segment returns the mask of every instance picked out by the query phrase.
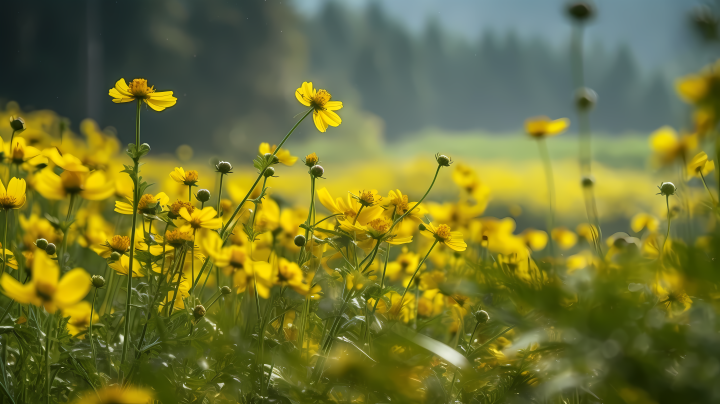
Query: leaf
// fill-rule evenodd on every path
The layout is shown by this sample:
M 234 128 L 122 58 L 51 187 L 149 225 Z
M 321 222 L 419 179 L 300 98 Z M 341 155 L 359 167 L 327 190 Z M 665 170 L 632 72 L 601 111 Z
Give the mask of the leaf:
M 371 356 L 351 340 L 345 337 L 341 336 L 342 337 L 337 337 L 338 340 L 345 342 L 351 345 L 373 362 L 376 362 Z
M 436 355 L 441 357 L 454 366 L 462 370 L 470 369 L 470 364 L 466 358 L 457 351 L 446 345 L 425 335 L 418 333 L 404 325 L 396 324 L 392 330 L 398 335 L 422 347 Z

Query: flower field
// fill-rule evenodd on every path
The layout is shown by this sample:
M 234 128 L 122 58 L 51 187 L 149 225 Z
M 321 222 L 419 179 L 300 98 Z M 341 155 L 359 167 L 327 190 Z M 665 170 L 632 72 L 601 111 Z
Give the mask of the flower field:
M 342 96 L 316 82 L 301 82 L 294 90 L 298 121 L 285 133 L 265 136 L 253 161 L 237 161 L 231 154 L 211 163 L 153 155 L 154 137 L 142 131 L 142 117 L 169 109 L 182 102 L 160 77 L 116 79 L 106 98 L 135 122 L 135 142 L 123 146 L 114 130 L 87 119 L 74 129 L 61 115 L 47 110 L 25 111 L 12 101 L 0 111 L 2 154 L 0 169 L 1 244 L 0 309 L 0 399 L 2 403 L 76 403 L 80 404 L 229 403 L 708 403 L 720 401 L 720 323 L 720 268 L 716 256 L 720 250 L 717 161 L 720 152 L 720 63 L 676 79 L 677 96 L 692 109 L 691 124 L 683 128 L 660 127 L 646 138 L 651 163 L 620 167 L 594 159 L 590 117 L 598 96 L 576 76 L 576 117 L 527 117 L 523 137 L 514 139 L 538 157 L 513 160 L 475 157 L 469 144 L 492 145 L 490 138 L 453 138 L 459 145 L 430 139 L 445 150 L 425 150 L 422 142 L 411 147 L 415 157 L 395 157 L 392 150 L 347 158 L 333 151 L 348 146 L 331 138 L 344 117 Z M 580 28 L 592 10 L 581 4 L 569 9 Z M 297 127 L 314 127 L 313 138 L 299 143 L 291 139 Z M 578 119 L 579 137 L 566 140 L 570 120 Z M 567 145 L 564 159 L 553 159 L 555 141 Z

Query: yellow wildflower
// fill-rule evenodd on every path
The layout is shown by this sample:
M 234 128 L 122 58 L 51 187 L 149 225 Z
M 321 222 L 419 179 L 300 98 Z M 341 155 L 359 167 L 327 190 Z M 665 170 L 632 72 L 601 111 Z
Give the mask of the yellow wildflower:
M 114 87 L 109 90 L 109 94 L 113 99 L 113 103 L 125 103 L 137 100 L 141 100 L 146 103 L 149 107 L 156 111 L 161 111 L 176 104 L 177 98 L 173 97 L 173 91 L 156 92 L 154 86 L 148 87 L 146 79 L 139 78 L 135 79 L 128 85 L 122 77 L 116 83 Z
M 4 294 L 22 304 L 32 304 L 36 306 L 42 306 L 50 313 L 54 313 L 58 308 L 63 309 L 73 306 L 83 299 L 91 288 L 91 278 L 82 268 L 76 268 L 69 271 L 61 278 L 58 264 L 45 253 L 36 253 L 33 259 L 32 278 L 28 283 L 22 284 L 6 272 L 0 281 Z
M 191 213 L 184 207 L 180 209 L 180 216 L 188 222 L 193 229 L 205 228 L 210 229 L 217 229 L 223 226 L 222 219 L 216 217 L 217 213 L 215 209 L 211 207 L 206 207 L 202 210 L 196 209 Z
M 342 121 L 340 117 L 334 111 L 341 109 L 343 106 L 342 102 L 336 101 L 331 101 L 331 96 L 327 91 L 322 89 L 318 90 L 314 89 L 312 82 L 303 82 L 302 86 L 296 90 L 295 94 L 298 101 L 305 106 L 313 108 L 313 120 L 317 128 L 321 132 L 326 132 L 328 126 L 338 127 Z
M 86 301 L 82 301 L 75 305 L 64 309 L 63 310 L 63 317 L 70 317 L 67 324 L 67 328 L 71 335 L 75 336 L 87 330 L 89 326 L 92 308 L 90 303 Z M 92 316 L 93 322 L 97 322 L 100 319 L 96 312 L 92 312 Z M 83 334 L 78 338 L 84 338 Z
M 66 171 L 77 172 L 88 172 L 89 168 L 83 164 L 81 160 L 73 155 L 68 153 L 61 154 L 59 150 L 55 147 L 44 149 L 43 154 L 47 157 L 56 165 Z
M 631 228 L 634 232 L 638 233 L 645 229 L 646 229 L 650 232 L 654 232 L 658 229 L 660 222 L 655 216 L 645 213 L 637 213 L 631 220 Z
M 451 231 L 451 228 L 445 224 L 440 224 L 437 228 L 431 223 L 426 224 L 427 231 L 420 232 L 427 237 L 433 237 L 440 243 L 445 245 L 455 251 L 462 252 L 467 248 L 467 244 L 464 242 L 462 233 L 455 231 Z
M 676 131 L 670 126 L 664 126 L 651 134 L 650 139 L 650 145 L 657 163 L 664 165 L 670 164 L 679 158 L 683 160 L 686 159 L 689 152 L 697 147 L 698 143 L 698 138 L 696 134 L 679 136 Z
M 27 145 L 25 139 L 21 137 L 14 137 L 12 144 L 6 142 L 4 150 L 6 156 L 12 164 L 20 165 L 26 162 L 33 166 L 36 166 L 40 164 L 47 164 L 48 161 L 46 157 L 42 155 L 42 152 L 38 149 L 32 146 Z
M 48 199 L 57 200 L 65 199 L 69 195 L 73 194 L 78 195 L 87 200 L 103 200 L 108 198 L 114 194 L 115 190 L 113 182 L 107 180 L 106 175 L 101 171 L 96 171 L 88 173 L 65 171 L 58 175 L 53 172 L 51 168 L 45 168 L 38 173 L 35 177 L 35 189 L 44 197 Z
M 195 186 L 199 178 L 199 173 L 195 170 L 188 170 L 187 172 L 181 167 L 175 167 L 174 171 L 170 173 L 170 177 L 175 181 L 182 184 L 190 186 Z
M 138 213 L 142 214 L 143 213 L 154 214 L 157 207 L 165 205 L 169 202 L 169 198 L 163 191 L 155 195 L 149 194 L 142 195 L 138 203 Z M 132 197 L 128 197 L 128 202 L 115 201 L 115 212 L 122 214 L 129 215 L 133 215 L 133 202 Z
M 383 211 L 382 207 L 376 205 L 368 207 L 362 206 L 359 201 L 348 194 L 347 199 L 338 198 L 334 201 L 325 187 L 318 191 L 318 198 L 322 205 L 324 206 L 334 214 L 339 214 L 344 216 L 345 220 L 356 221 L 362 225 L 366 225 L 370 221 L 381 215 Z
M 519 235 L 525 242 L 528 247 L 534 251 L 540 251 L 544 249 L 547 244 L 548 240 L 548 234 L 544 231 L 528 228 Z
M 531 137 L 539 139 L 545 137 L 558 135 L 567 129 L 571 122 L 567 118 L 563 118 L 555 120 L 552 120 L 546 116 L 539 116 L 537 117 L 530 118 L 525 121 L 525 130 Z
M 26 183 L 24 179 L 18 179 L 14 177 L 9 181 L 7 190 L 0 180 L 0 206 L 5 210 L 18 209 L 25 205 L 26 197 Z
M 552 230 L 551 235 L 552 238 L 562 250 L 566 250 L 572 248 L 577 242 L 577 235 L 573 232 L 565 227 L 557 227 Z
M 94 251 L 102 258 L 109 258 L 112 252 L 117 252 L 123 254 L 129 249 L 130 243 L 130 237 L 126 236 L 114 235 L 110 240 L 106 240 L 104 244 L 94 245 L 90 248 Z
M 287 166 L 291 166 L 297 161 L 298 157 L 292 156 L 289 150 L 281 148 L 275 155 L 278 158 L 279 162 Z M 271 146 L 267 143 L 264 142 L 260 144 L 258 151 L 262 155 L 273 153 L 277 149 L 277 145 L 273 145 Z
M 112 269 L 118 274 L 122 275 L 127 276 L 129 272 L 129 264 L 130 260 L 128 255 L 122 255 L 119 260 L 110 263 L 109 266 Z M 136 258 L 133 258 L 133 277 L 141 277 L 145 276 L 144 270 L 142 268 L 139 262 Z
M 714 170 L 715 166 L 713 160 L 708 160 L 708 155 L 704 152 L 700 152 L 688 163 L 687 168 L 687 172 L 690 177 L 703 177 L 708 175 Z

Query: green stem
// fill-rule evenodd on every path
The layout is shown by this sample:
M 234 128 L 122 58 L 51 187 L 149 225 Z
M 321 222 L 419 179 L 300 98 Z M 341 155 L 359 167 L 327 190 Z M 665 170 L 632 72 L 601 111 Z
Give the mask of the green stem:
M 136 231 L 138 203 L 140 198 L 139 191 L 139 157 L 133 159 L 134 163 L 133 171 L 134 175 L 133 181 L 134 181 L 133 215 L 132 222 L 128 270 L 127 291 L 126 296 L 124 334 L 121 361 L 121 365 L 125 363 L 130 342 L 130 317 L 132 290 L 132 281 Z M 138 99 L 136 110 L 136 139 L 135 148 L 139 151 L 140 143 L 140 115 L 142 100 Z
M 703 184 L 711 199 L 713 206 L 713 210 L 715 209 L 717 204 L 716 203 L 715 199 L 712 193 L 708 187 L 705 180 L 704 176 L 701 171 L 697 172 L 699 173 L 702 180 Z
M 93 316 L 94 310 L 97 294 L 97 288 L 95 288 L 93 296 L 93 300 L 91 306 L 90 318 L 89 327 L 89 339 L 90 341 L 93 360 L 93 365 L 95 365 L 96 361 L 96 353 L 94 345 L 93 336 Z
M 2 245 L 2 269 L 0 272 L 0 277 L 5 273 L 6 265 L 6 260 L 7 240 L 7 233 L 9 218 L 9 210 L 5 210 L 4 221 L 4 227 Z
M 390 228 L 387 233 L 390 233 L 395 226 L 402 221 L 402 219 L 409 215 L 413 210 L 421 204 L 428 195 L 435 183 L 438 176 L 439 172 L 442 167 L 443 166 L 439 165 L 432 181 L 428 189 L 421 199 L 411 208 L 406 212 L 395 220 Z
M 422 266 L 438 242 L 438 240 L 436 239 L 424 257 L 420 262 L 418 266 L 410 279 L 410 280 L 402 295 L 400 303 L 400 307 L 402 307 L 405 295 L 410 288 L 413 283 L 414 279 Z
M 46 404 L 50 404 L 51 377 L 50 372 L 50 357 L 49 355 L 51 343 L 51 338 L 52 328 L 55 321 L 55 314 L 48 314 L 48 323 L 46 328 L 45 343 L 45 371 L 46 381 L 45 386 L 46 400 Z
M 665 247 L 668 241 L 670 236 L 671 222 L 671 217 L 669 205 L 669 195 L 666 195 L 667 220 L 668 222 L 666 237 L 666 238 L 663 244 L 663 248 L 661 252 L 660 253 L 660 258 L 665 251 Z
M 546 142 L 544 138 L 539 138 L 538 143 L 539 151 L 543 162 L 546 178 L 546 182 L 548 190 L 548 196 L 549 210 L 547 220 L 547 230 L 549 235 L 552 235 L 552 231 L 554 227 L 555 203 L 555 191 L 554 178 L 551 160 L 549 154 Z M 549 243 L 551 257 L 554 256 L 554 244 L 550 236 Z
M 218 194 L 217 205 L 217 209 L 216 209 L 218 217 L 222 217 L 220 209 L 222 196 L 223 184 L 223 180 L 224 174 L 220 173 L 219 189 Z

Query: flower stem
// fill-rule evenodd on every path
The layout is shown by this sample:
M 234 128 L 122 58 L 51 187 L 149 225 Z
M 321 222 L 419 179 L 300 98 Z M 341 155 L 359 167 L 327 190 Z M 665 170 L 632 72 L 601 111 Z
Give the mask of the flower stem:
M 46 404 L 50 404 L 50 392 L 51 388 L 50 367 L 50 357 L 49 355 L 51 343 L 51 335 L 53 326 L 55 322 L 55 314 L 48 314 L 48 323 L 46 328 L 45 343 L 45 358 L 44 356 L 46 370 L 45 368 L 45 372 L 46 380 L 45 386 L 46 398 Z
M 704 176 L 701 171 L 699 171 L 703 184 L 711 199 L 713 205 L 713 209 L 717 208 L 716 207 L 716 202 L 714 197 L 712 193 L 708 187 L 705 180 Z
M 4 210 L 4 227 L 2 245 L 2 269 L 0 272 L 0 277 L 5 273 L 6 265 L 6 260 L 7 240 L 7 231 L 9 219 L 9 210 Z
M 91 346 L 92 355 L 93 361 L 93 366 L 95 366 L 96 360 L 96 353 L 93 338 L 93 315 L 97 294 L 97 288 L 94 288 L 93 300 L 91 306 L 90 318 L 89 327 L 89 338 Z
M 546 142 L 544 138 L 539 138 L 538 143 L 539 151 L 543 162 L 546 178 L 546 182 L 548 190 L 548 200 L 549 208 L 547 220 L 547 231 L 550 236 L 554 227 L 555 203 L 555 191 L 554 178 L 551 160 L 549 154 Z M 554 244 L 551 236 L 548 241 L 551 256 L 554 256 Z
M 139 191 L 139 164 L 140 156 L 133 158 L 134 164 L 133 172 L 134 176 L 134 184 L 133 213 L 131 232 L 130 249 L 129 256 L 127 288 L 125 308 L 125 314 L 124 334 L 121 361 L 121 366 L 125 362 L 127 355 L 130 342 L 130 317 L 132 290 L 132 281 L 136 231 L 138 203 L 140 198 Z M 140 115 L 142 100 L 138 99 L 136 109 L 136 139 L 135 148 L 139 151 L 140 143 Z
M 218 195 L 216 212 L 217 210 L 217 217 L 221 217 L 220 207 L 221 203 L 223 186 L 223 181 L 224 173 L 220 173 L 220 177 Z
M 417 207 L 422 203 L 429 193 L 433 187 L 435 183 L 438 176 L 439 172 L 442 167 L 443 166 L 439 165 L 434 176 L 433 180 L 430 185 L 428 189 L 421 199 L 411 208 L 406 212 L 395 220 L 390 228 L 387 233 L 390 233 L 395 226 L 402 221 L 402 219 L 408 215 Z
M 665 250 L 665 247 L 669 239 L 671 226 L 671 218 L 669 204 L 669 195 L 666 195 L 667 220 L 668 222 L 666 237 L 666 238 L 663 244 L 663 248 L 660 254 L 661 258 Z
M 424 257 L 420 262 L 417 267 L 410 280 L 402 295 L 400 302 L 400 306 L 402 309 L 402 303 L 403 305 L 404 298 L 407 292 L 410 288 L 414 280 L 414 279 L 422 266 L 438 242 L 438 240 L 436 239 Z

